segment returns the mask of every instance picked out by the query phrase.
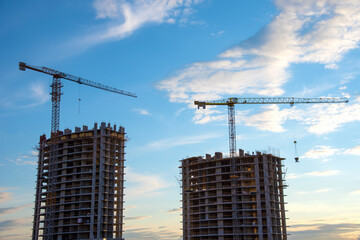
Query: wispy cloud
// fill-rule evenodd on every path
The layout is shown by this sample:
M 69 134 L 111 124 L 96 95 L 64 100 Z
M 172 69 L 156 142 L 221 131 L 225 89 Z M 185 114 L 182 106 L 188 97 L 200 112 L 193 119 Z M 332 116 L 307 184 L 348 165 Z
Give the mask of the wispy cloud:
M 305 177 L 322 177 L 338 175 L 341 172 L 337 170 L 325 170 L 323 171 L 316 171 L 301 173 L 290 173 L 285 176 L 286 179 L 293 179 Z M 328 189 L 324 189 L 316 190 L 315 192 L 327 191 L 331 189 L 326 188 Z
M 173 138 L 165 139 L 151 142 L 145 146 L 146 149 L 157 150 L 162 150 L 171 148 L 184 145 L 202 143 L 209 139 L 216 138 L 217 138 L 223 135 L 217 134 L 202 134 L 204 135 L 189 136 L 185 137 Z
M 185 23 L 190 14 L 193 12 L 192 5 L 200 3 L 200 0 L 150 0 L 146 1 L 138 0 L 133 1 L 125 0 L 95 0 L 93 4 L 96 14 L 96 19 L 105 19 L 108 21 L 107 25 L 103 25 L 102 29 L 86 36 L 83 36 L 76 40 L 75 39 L 75 44 L 84 48 L 111 40 L 120 40 L 131 35 L 137 30 L 149 24 L 160 24 L 165 23 L 172 24 L 177 22 Z
M 48 87 L 44 82 L 36 81 L 38 82 L 31 82 L 29 85 L 22 89 L 18 89 L 16 93 L 7 94 L 3 95 L 0 99 L 0 106 L 10 109 L 22 109 L 35 107 L 43 104 L 50 100 L 49 92 Z
M 14 198 L 13 197 L 13 196 L 11 192 L 0 192 L 0 203 L 3 203 L 8 201 Z
M 150 114 L 147 110 L 143 109 L 134 109 L 132 110 L 141 115 L 150 115 Z
M 125 217 L 126 220 L 142 220 L 152 217 L 150 216 L 136 216 L 132 217 Z
M 305 174 L 305 175 L 310 176 L 331 176 L 338 175 L 339 173 L 339 171 L 337 170 L 327 170 L 325 171 L 314 171 L 306 173 Z
M 128 205 L 130 206 L 125 206 L 125 210 L 135 209 L 138 207 L 134 205 Z
M 309 194 L 322 193 L 331 191 L 331 189 L 329 188 L 323 188 L 325 189 L 321 189 L 309 191 L 302 191 L 296 192 L 299 194 Z
M 331 146 L 316 146 L 315 148 L 308 151 L 300 158 L 308 158 L 313 159 L 324 158 L 329 157 L 334 155 L 340 151 L 340 149 L 329 147 Z
M 210 36 L 213 37 L 218 37 L 224 34 L 225 32 L 226 31 L 223 30 L 219 31 L 215 33 L 211 33 Z
M 162 179 L 157 175 L 153 174 L 147 174 L 134 172 L 131 168 L 127 168 L 127 185 L 129 186 L 126 190 L 127 199 L 135 199 L 139 197 L 137 196 L 142 196 L 142 198 L 144 198 L 154 196 L 161 194 L 164 190 L 166 188 L 170 186 L 171 184 L 166 181 Z
M 191 104 L 193 100 L 211 100 L 220 99 L 227 95 L 253 94 L 271 96 L 281 95 L 284 93 L 283 86 L 290 78 L 289 65 L 299 63 L 321 63 L 327 68 L 336 68 L 336 65 L 349 50 L 357 48 L 360 40 L 360 20 L 360 14 L 356 9 L 359 4 L 359 1 L 323 1 L 311 0 L 307 1 L 287 0 L 279 0 L 275 2 L 280 12 L 272 22 L 254 36 L 242 42 L 237 46 L 222 53 L 213 61 L 193 63 L 188 67 L 181 70 L 172 77 L 159 82 L 158 88 L 168 92 L 170 101 Z M 325 119 L 321 118 L 317 123 L 312 122 L 309 131 L 319 133 L 326 131 L 323 127 Z M 206 122 L 219 119 L 219 117 L 211 119 L 208 115 L 199 116 L 197 111 L 194 122 L 201 122 L 201 117 L 207 117 Z M 332 130 L 336 130 L 344 121 L 337 119 Z M 278 124 L 269 129 L 277 131 L 284 131 Z M 311 122 L 312 118 L 306 120 Z M 284 116 L 279 120 L 283 121 Z
M 7 157 L 7 160 L 15 164 L 20 166 L 27 165 L 37 165 L 37 160 L 38 152 L 36 151 L 32 151 L 28 154 L 20 154 L 18 158 L 14 159 L 8 159 Z
M 134 227 L 129 227 L 129 225 L 124 233 L 125 239 L 134 240 L 142 239 L 151 240 L 155 239 L 160 240 L 180 240 L 181 238 L 180 234 L 181 234 L 180 230 L 176 231 L 173 230 L 168 228 L 163 227 L 161 228 L 154 228 Z
M 286 175 L 286 179 L 293 179 L 301 177 L 299 175 L 299 174 L 294 173 L 290 173 Z
M 344 152 L 347 154 L 356 155 L 360 155 L 360 146 L 355 146 L 354 148 L 348 149 Z
M 288 230 L 291 234 L 292 238 L 296 239 L 309 240 L 317 239 L 336 240 L 358 240 L 360 235 L 360 224 L 354 223 L 341 223 L 335 224 L 321 223 L 316 224 L 300 224 L 292 225 Z
M 351 195 L 360 195 L 360 189 L 350 192 Z
M 167 213 L 176 213 L 181 211 L 181 208 L 175 208 L 168 210 Z
M 15 212 L 17 212 L 23 210 L 25 208 L 29 208 L 33 207 L 33 204 L 25 204 L 25 205 L 14 207 L 12 207 L 0 208 L 0 215 L 4 215 L 11 214 Z

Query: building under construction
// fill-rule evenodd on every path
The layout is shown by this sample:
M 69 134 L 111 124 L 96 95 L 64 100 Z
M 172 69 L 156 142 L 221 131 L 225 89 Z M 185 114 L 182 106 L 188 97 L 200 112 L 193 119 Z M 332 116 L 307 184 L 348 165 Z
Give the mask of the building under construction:
M 201 157 L 193 157 L 181 160 L 183 218 L 183 240 L 209 240 L 213 239 L 222 240 L 238 239 L 245 240 L 287 240 L 284 200 L 284 182 L 282 174 L 282 158 L 258 152 L 251 154 L 246 154 L 240 149 L 239 156 L 232 158 L 223 158 L 222 153 L 217 152 L 213 157 L 207 153 L 205 158 Z M 234 163 L 236 168 L 231 168 Z
M 48 138 L 44 135 L 40 137 L 39 150 L 39 156 L 32 239 L 54 240 L 83 239 L 112 239 L 121 240 L 123 227 L 123 200 L 124 178 L 124 154 L 125 133 L 123 127 L 110 126 L 103 123 L 99 126 L 95 122 L 93 130 L 84 125 L 83 128 L 76 128 L 74 133 L 69 128 Z

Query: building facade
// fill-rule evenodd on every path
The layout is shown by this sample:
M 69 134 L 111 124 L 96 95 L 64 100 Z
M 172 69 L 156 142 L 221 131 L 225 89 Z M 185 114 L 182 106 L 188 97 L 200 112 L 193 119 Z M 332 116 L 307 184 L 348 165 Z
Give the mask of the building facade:
M 254 154 L 245 154 L 241 149 L 237 158 L 223 158 L 222 153 L 216 153 L 213 157 L 207 153 L 205 157 L 193 157 L 181 160 L 183 219 L 183 240 L 231 240 L 287 240 L 284 200 L 284 183 L 282 169 L 282 158 L 258 152 Z M 235 163 L 235 168 L 231 166 Z
M 68 128 L 47 139 L 45 135 L 40 137 L 38 166 L 32 239 L 55 240 L 86 239 L 100 240 L 107 239 L 122 240 L 123 222 L 124 158 L 125 136 L 124 127 L 109 126 L 102 122 L 99 127 L 95 122 L 93 130 L 84 125 L 82 129 L 76 127 L 74 133 Z

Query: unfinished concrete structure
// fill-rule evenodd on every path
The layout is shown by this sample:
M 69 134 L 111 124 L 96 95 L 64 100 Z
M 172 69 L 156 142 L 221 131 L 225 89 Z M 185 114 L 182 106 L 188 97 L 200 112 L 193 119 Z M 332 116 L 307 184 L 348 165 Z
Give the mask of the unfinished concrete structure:
M 284 202 L 284 182 L 282 174 L 282 158 L 258 152 L 254 154 L 245 154 L 241 149 L 237 158 L 223 158 L 223 154 L 218 152 L 212 157 L 207 153 L 205 158 L 201 157 L 193 157 L 181 160 L 183 219 L 183 240 L 209 240 L 213 239 L 222 240 L 238 239 L 245 240 L 287 240 L 287 235 Z M 236 171 L 231 171 L 232 160 L 236 163 Z
M 93 130 L 84 125 L 82 129 L 76 127 L 73 133 L 69 128 L 48 138 L 44 135 L 40 137 L 39 150 L 39 156 L 32 239 L 56 240 L 81 239 L 122 239 L 123 221 L 124 157 L 125 132 L 123 127 L 110 126 L 103 123 L 99 126 L 95 122 Z

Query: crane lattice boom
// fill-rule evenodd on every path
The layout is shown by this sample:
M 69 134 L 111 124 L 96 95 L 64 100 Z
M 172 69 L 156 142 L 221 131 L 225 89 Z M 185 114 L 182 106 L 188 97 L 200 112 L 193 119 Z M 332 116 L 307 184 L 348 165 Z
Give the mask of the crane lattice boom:
M 274 97 L 272 98 L 231 98 L 213 101 L 197 101 L 193 102 L 199 107 L 197 108 L 203 107 L 204 109 L 206 105 L 228 105 L 228 106 L 236 104 L 290 104 L 291 106 L 295 104 L 304 103 L 348 103 L 348 98 L 332 97 L 310 98 L 306 98 L 284 97 Z
M 29 69 L 43 73 L 53 76 L 52 89 L 51 93 L 52 97 L 52 116 L 51 129 L 51 133 L 55 133 L 59 130 L 60 112 L 60 102 L 62 93 L 61 90 L 62 86 L 61 79 L 69 80 L 75 82 L 79 84 L 83 84 L 88 86 L 93 87 L 107 91 L 132 97 L 137 97 L 136 94 L 129 92 L 125 91 L 99 83 L 82 78 L 68 74 L 52 69 L 45 67 L 41 67 L 29 65 L 23 62 L 19 62 L 19 69 L 23 71 Z
M 137 98 L 136 94 L 129 92 L 125 91 L 99 83 L 89 80 L 68 74 L 52 69 L 45 67 L 41 67 L 29 65 L 23 62 L 19 62 L 19 69 L 24 71 L 27 69 L 26 68 L 40 72 L 51 75 L 57 78 L 61 78 L 75 82 L 79 84 L 82 84 L 93 87 L 112 92 Z

